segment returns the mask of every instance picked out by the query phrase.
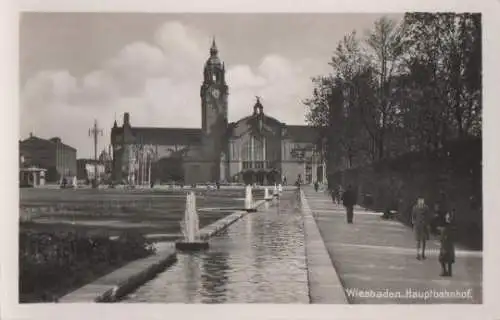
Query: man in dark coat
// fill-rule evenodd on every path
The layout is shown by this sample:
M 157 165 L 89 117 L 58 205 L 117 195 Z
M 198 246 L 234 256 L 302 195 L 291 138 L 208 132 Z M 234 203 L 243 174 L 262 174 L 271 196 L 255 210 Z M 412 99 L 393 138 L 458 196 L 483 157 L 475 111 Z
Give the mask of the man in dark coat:
M 343 194 L 342 199 L 343 204 L 346 209 L 347 217 L 347 223 L 352 224 L 353 222 L 353 208 L 356 203 L 356 195 L 351 185 L 349 185 L 347 189 Z
M 430 211 L 429 207 L 425 204 L 425 200 L 421 194 L 417 199 L 417 203 L 413 206 L 412 211 L 412 224 L 415 234 L 417 245 L 416 244 L 417 254 L 417 260 L 426 259 L 425 253 L 426 245 L 426 241 L 429 240 L 429 229 L 430 215 Z M 421 252 L 419 251 L 421 247 Z
M 440 241 L 441 244 L 439 256 L 439 261 L 441 265 L 442 269 L 441 276 L 452 276 L 452 265 L 455 261 L 455 245 L 453 221 L 455 215 L 454 210 L 451 212 L 446 214 L 443 228 L 441 232 Z

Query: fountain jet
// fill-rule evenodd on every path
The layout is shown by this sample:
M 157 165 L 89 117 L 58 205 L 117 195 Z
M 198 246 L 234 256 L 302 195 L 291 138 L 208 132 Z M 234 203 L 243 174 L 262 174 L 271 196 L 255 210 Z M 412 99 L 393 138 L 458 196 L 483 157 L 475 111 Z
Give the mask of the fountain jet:
M 196 198 L 195 193 L 192 191 L 187 194 L 186 201 L 186 205 L 184 217 L 183 221 L 181 221 L 181 230 L 184 238 L 182 241 L 176 242 L 176 249 L 186 251 L 194 251 L 206 249 L 208 248 L 208 242 L 199 240 L 199 221 L 198 214 L 196 208 Z
M 254 207 L 252 195 L 252 187 L 249 185 L 247 185 L 245 189 L 245 210 L 248 212 L 255 212 L 256 210 L 256 208 Z
M 264 194 L 264 200 L 269 201 L 271 201 L 273 197 L 271 195 L 270 197 L 269 191 L 270 190 L 266 187 L 264 191 L 265 191 Z

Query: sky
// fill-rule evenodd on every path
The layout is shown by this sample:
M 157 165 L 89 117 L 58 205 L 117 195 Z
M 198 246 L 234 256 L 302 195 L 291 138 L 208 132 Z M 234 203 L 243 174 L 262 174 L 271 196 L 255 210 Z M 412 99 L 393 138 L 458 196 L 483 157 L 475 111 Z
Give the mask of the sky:
M 215 37 L 220 57 L 226 64 L 226 78 L 229 87 L 228 108 L 229 121 L 235 121 L 251 113 L 256 96 L 260 96 L 266 114 L 288 124 L 304 124 L 306 107 L 301 102 L 312 94 L 312 76 L 325 75 L 332 71 L 328 63 L 339 41 L 348 33 L 355 29 L 362 37 L 383 14 L 197 14 L 115 13 L 24 13 L 20 20 L 19 58 L 20 88 L 20 140 L 28 137 L 30 133 L 43 138 L 60 137 L 63 142 L 76 148 L 78 158 L 93 157 L 93 141 L 88 132 L 96 118 L 103 134 L 99 139 L 99 150 L 110 144 L 110 131 L 115 118 L 120 126 L 125 112 L 130 112 L 131 126 L 179 127 L 201 128 L 200 88 L 204 63 L 208 57 L 212 38 Z M 399 21 L 403 15 L 391 14 L 384 15 Z

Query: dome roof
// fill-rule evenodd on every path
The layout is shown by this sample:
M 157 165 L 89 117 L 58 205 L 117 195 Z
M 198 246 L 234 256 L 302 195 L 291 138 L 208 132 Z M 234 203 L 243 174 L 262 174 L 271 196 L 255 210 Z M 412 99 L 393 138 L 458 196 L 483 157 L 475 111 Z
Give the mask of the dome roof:
M 206 64 L 208 66 L 218 66 L 222 65 L 222 63 L 218 56 L 214 55 L 216 56 L 211 56 L 207 59 Z
M 218 49 L 215 42 L 215 38 L 214 37 L 210 51 L 210 56 L 206 62 L 206 66 L 221 66 L 222 64 L 222 63 L 218 56 Z

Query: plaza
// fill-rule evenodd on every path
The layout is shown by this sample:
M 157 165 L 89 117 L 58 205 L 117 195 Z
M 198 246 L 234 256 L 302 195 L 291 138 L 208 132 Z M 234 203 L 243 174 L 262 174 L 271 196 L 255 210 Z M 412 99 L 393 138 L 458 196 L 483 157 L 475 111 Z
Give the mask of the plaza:
M 243 214 L 230 225 L 211 235 L 209 239 L 210 248 L 206 251 L 190 253 L 175 251 L 172 244 L 182 238 L 179 225 L 183 215 L 187 190 L 62 190 L 32 189 L 22 190 L 21 206 L 33 215 L 27 227 L 40 230 L 69 229 L 91 232 L 106 232 L 112 237 L 126 230 L 136 230 L 148 235 L 159 249 L 156 255 L 175 255 L 176 261 L 117 300 L 124 303 L 333 303 L 349 304 L 370 303 L 482 303 L 482 252 L 458 247 L 456 272 L 453 278 L 443 279 L 439 277 L 436 239 L 430 242 L 427 261 L 414 260 L 413 233 L 400 222 L 381 220 L 381 214 L 359 208 L 355 210 L 355 225 L 346 225 L 344 208 L 333 203 L 326 193 L 305 186 L 302 198 L 298 199 L 292 187 L 285 189 L 280 197 L 269 202 L 263 202 L 264 189 L 253 189 L 254 201 L 261 203 L 255 212 Z M 241 186 L 217 190 L 199 189 L 195 191 L 201 231 L 241 210 L 245 194 Z M 116 282 L 98 286 L 91 283 L 61 297 L 59 302 L 90 302 L 103 293 L 107 287 L 120 284 L 131 272 L 124 272 Z M 134 261 L 134 272 L 143 272 L 151 262 Z M 455 296 L 445 292 L 459 292 Z M 96 283 L 104 282 L 95 278 Z

